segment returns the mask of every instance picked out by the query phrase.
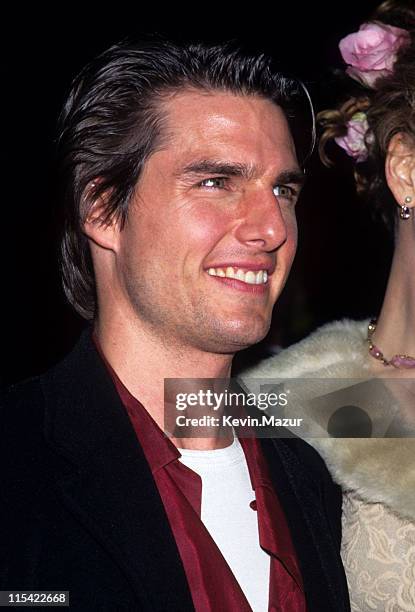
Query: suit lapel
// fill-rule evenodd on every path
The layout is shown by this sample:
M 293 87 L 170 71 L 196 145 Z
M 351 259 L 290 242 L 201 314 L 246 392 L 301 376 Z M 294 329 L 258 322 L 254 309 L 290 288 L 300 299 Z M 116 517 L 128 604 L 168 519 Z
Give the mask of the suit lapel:
M 272 479 L 281 504 L 284 510 L 300 565 L 306 595 L 307 609 L 321 612 L 346 610 L 347 593 L 339 590 L 339 577 L 344 575 L 338 551 L 330 531 L 329 522 L 325 512 L 322 492 L 319 485 L 312 478 L 289 446 L 290 441 L 282 439 L 261 439 L 261 444 L 269 465 Z
M 181 611 L 194 610 L 181 559 L 157 488 L 130 421 L 102 361 L 97 354 L 87 329 L 72 353 L 60 364 L 42 378 L 42 387 L 46 400 L 45 435 L 50 445 L 73 464 L 73 470 L 59 470 L 56 474 L 56 487 L 63 502 L 101 543 L 124 572 L 145 609 Z

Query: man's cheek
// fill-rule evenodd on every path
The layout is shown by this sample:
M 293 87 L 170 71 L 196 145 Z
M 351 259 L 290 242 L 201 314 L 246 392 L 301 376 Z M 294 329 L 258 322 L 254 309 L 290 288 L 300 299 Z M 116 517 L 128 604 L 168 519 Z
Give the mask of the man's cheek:
M 295 217 L 289 224 L 287 230 L 288 228 L 287 239 L 287 249 L 292 259 L 294 258 L 297 249 L 298 241 L 298 229 Z
M 186 226 L 189 232 L 191 231 L 192 240 L 201 244 L 214 241 L 216 237 L 218 237 L 226 233 L 225 227 L 226 227 L 225 219 L 220 215 L 214 213 L 206 208 L 206 209 L 199 211 L 198 214 L 187 220 Z
M 190 255 L 203 262 L 211 257 L 213 253 L 217 251 L 216 246 L 222 242 L 226 235 L 225 225 L 219 222 L 210 220 L 208 223 L 200 222 L 193 223 L 193 220 L 185 226 L 186 230 L 184 236 L 182 234 L 183 243 L 185 244 Z

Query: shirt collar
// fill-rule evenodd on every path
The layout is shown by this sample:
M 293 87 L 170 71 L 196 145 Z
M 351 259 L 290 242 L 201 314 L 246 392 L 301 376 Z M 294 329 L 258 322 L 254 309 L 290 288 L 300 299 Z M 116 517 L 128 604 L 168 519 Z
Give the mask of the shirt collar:
M 106 358 L 100 345 L 95 333 L 93 333 L 92 338 L 98 353 L 103 361 L 107 369 L 125 408 L 134 426 L 140 444 L 153 474 L 170 463 L 176 460 L 181 456 L 178 450 L 171 441 L 164 433 L 142 404 L 133 396 L 122 382 Z

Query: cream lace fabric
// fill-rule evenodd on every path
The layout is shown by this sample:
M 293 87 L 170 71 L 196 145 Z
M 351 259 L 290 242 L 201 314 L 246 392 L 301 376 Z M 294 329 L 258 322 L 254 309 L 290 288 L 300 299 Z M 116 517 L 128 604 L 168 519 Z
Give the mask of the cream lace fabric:
M 347 576 L 351 598 L 351 608 L 353 612 L 415 612 L 415 523 L 398 517 L 381 504 L 363 502 L 352 492 L 345 492 L 343 504 L 343 527 L 342 556 Z

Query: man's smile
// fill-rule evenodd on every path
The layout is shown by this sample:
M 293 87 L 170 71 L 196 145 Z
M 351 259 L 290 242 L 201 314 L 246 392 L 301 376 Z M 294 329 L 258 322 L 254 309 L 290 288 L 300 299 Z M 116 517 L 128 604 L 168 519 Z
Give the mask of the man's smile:
M 208 275 L 226 278 L 236 279 L 247 284 L 256 285 L 266 284 L 268 279 L 268 274 L 267 270 L 262 270 L 257 271 L 251 270 L 246 270 L 230 266 L 225 268 L 208 268 Z
M 233 265 L 213 266 L 206 269 L 207 274 L 220 283 L 234 289 L 256 295 L 265 294 L 269 288 L 269 277 L 273 270 L 273 266 L 261 264 L 254 264 L 250 265 Z

